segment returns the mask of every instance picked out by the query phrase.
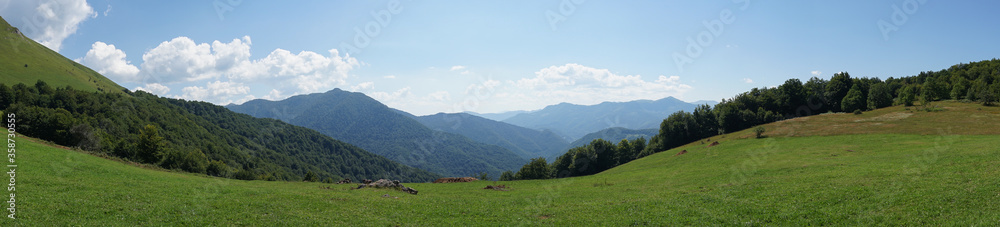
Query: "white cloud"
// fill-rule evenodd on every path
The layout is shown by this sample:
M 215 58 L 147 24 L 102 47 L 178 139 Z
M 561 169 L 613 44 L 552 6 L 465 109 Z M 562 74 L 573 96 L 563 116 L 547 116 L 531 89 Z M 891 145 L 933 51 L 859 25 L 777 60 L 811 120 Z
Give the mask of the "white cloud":
M 396 104 L 399 102 L 405 102 L 407 98 L 412 97 L 411 87 L 405 87 L 391 93 L 385 92 L 373 92 L 368 95 L 373 98 L 387 105 L 391 104 Z M 395 106 L 391 105 L 389 106 Z
M 143 54 L 142 73 L 148 81 L 167 83 L 186 81 L 196 81 L 215 78 L 240 72 L 244 72 L 249 65 L 250 48 L 251 42 L 249 37 L 245 36 L 241 39 L 234 39 L 227 44 L 216 40 L 212 44 L 204 43 L 196 43 L 188 37 L 181 36 L 168 41 L 163 42 L 156 47 Z
M 490 89 L 486 89 L 486 93 L 495 93 L 487 98 L 495 101 L 483 101 L 485 108 L 489 108 L 487 104 L 501 108 L 520 107 L 517 109 L 528 109 L 539 108 L 549 105 L 564 102 L 589 105 L 607 101 L 628 101 L 640 99 L 657 99 L 669 96 L 680 96 L 693 88 L 689 85 L 681 84 L 679 76 L 667 76 L 661 75 L 652 81 L 643 80 L 640 75 L 618 75 L 607 69 L 599 69 L 576 64 L 568 64 L 559 66 L 551 66 L 537 71 L 534 76 L 504 83 L 508 87 L 496 87 L 500 84 L 487 81 L 484 85 L 491 85 Z M 510 109 L 501 109 L 491 110 L 487 109 L 482 111 L 502 111 Z
M 14 26 L 19 28 L 21 32 L 45 46 L 57 52 L 60 50 L 62 42 L 69 36 L 76 33 L 79 24 L 86 20 L 97 16 L 97 14 L 89 4 L 84 0 L 48 0 L 36 1 L 4 0 L 5 7 L 0 9 L 0 15 L 3 15 L 6 20 Z
M 206 101 L 222 105 L 233 103 L 241 103 L 254 98 L 252 95 L 248 95 L 250 91 L 250 87 L 240 83 L 225 81 L 216 81 L 207 83 L 205 87 L 195 86 L 186 87 L 182 89 L 183 94 L 177 98 L 189 100 L 199 100 Z
M 748 78 L 744 78 L 741 80 L 745 83 L 754 83 L 754 81 L 752 79 Z
M 112 7 L 109 3 L 107 7 L 107 8 L 103 13 L 104 16 L 108 16 L 109 13 L 112 9 Z
M 138 81 L 136 76 L 139 72 L 139 69 L 126 60 L 126 54 L 121 50 L 117 49 L 114 45 L 110 45 L 99 41 L 93 44 L 91 49 L 86 53 L 85 57 L 76 60 L 76 61 L 93 69 L 99 73 L 117 81 Z
M 372 82 L 368 81 L 370 82 L 365 82 L 358 84 L 354 86 L 351 86 L 350 91 L 358 92 L 359 91 L 371 90 L 374 89 L 374 82 Z
M 147 84 L 143 87 L 138 87 L 134 90 L 137 91 L 142 90 L 150 93 L 162 96 L 169 92 L 170 88 L 161 84 L 155 83 L 151 83 L 153 84 Z
M 815 71 L 811 71 L 811 74 L 814 76 L 821 76 L 822 74 L 822 72 L 817 70 L 813 70 Z
M 388 79 L 396 79 L 396 76 L 394 75 L 386 75 L 388 76 L 383 76 L 383 78 Z
M 456 66 L 452 66 L 450 69 L 450 71 L 457 71 L 462 70 L 466 68 L 465 66 L 457 65 Z
M 246 84 L 266 84 L 267 89 L 273 89 L 264 98 L 273 100 L 299 94 L 322 92 L 346 85 L 349 72 L 363 64 L 356 59 L 340 55 L 338 50 L 331 49 L 328 56 L 309 51 L 302 51 L 296 54 L 282 49 L 276 49 L 263 58 L 251 60 L 252 39 L 248 36 L 226 42 L 216 41 L 209 43 L 199 43 L 187 37 L 182 36 L 163 42 L 143 54 L 141 67 L 136 68 L 125 60 L 125 53 L 101 42 L 94 45 L 93 54 L 80 60 L 86 64 L 98 69 L 106 69 L 104 73 L 110 76 L 119 83 L 158 84 L 166 86 L 214 81 L 201 86 L 188 86 L 180 89 L 183 93 L 179 98 L 207 101 L 219 104 L 237 102 L 254 98 L 249 92 L 249 88 Z
M 282 92 L 276 89 L 272 89 L 268 94 L 263 97 L 265 99 L 274 101 L 281 100 L 285 99 L 287 96 L 282 95 Z
M 450 99 L 450 93 L 446 91 L 436 91 L 438 92 L 434 92 L 428 95 L 432 100 L 437 101 L 449 101 Z

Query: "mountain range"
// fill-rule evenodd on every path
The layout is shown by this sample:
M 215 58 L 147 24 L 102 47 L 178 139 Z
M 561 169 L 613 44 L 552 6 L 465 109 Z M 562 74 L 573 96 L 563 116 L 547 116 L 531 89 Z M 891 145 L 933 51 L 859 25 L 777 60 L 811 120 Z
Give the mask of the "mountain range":
M 425 126 L 404 112 L 390 108 L 364 94 L 336 89 L 327 92 L 295 96 L 280 101 L 252 100 L 240 105 L 227 105 L 230 110 L 261 118 L 271 118 L 316 130 L 335 139 L 342 140 L 398 162 L 446 176 L 468 176 L 482 172 L 497 175 L 504 170 L 514 170 L 526 163 L 525 159 L 504 147 L 478 142 L 457 134 L 433 130 Z
M 568 141 L 574 141 L 589 133 L 596 132 L 608 128 L 619 127 L 631 129 L 638 129 L 659 128 L 661 122 L 670 114 L 679 111 L 692 111 L 697 105 L 684 102 L 672 97 L 668 97 L 657 100 L 639 100 L 627 102 L 606 102 L 594 105 L 581 105 L 565 103 L 548 106 L 540 110 L 518 114 L 503 121 L 514 125 L 541 130 L 550 130 L 559 135 Z
M 465 113 L 440 113 L 438 114 L 418 117 L 414 118 L 424 125 L 432 129 L 462 135 L 479 142 L 496 145 L 509 149 L 522 158 L 527 159 L 541 157 L 551 157 L 565 152 L 565 148 L 568 143 L 558 135 L 548 130 L 534 130 Z

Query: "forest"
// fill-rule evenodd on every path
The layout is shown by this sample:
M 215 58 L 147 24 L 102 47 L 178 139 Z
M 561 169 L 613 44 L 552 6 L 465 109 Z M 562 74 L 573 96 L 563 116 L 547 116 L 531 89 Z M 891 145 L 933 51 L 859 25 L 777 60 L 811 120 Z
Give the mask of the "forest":
M 1000 60 L 993 59 L 978 62 L 957 64 L 940 71 L 926 71 L 913 76 L 885 79 L 862 77 L 852 77 L 846 72 L 835 73 L 829 80 L 813 77 L 804 83 L 798 79 L 789 79 L 779 86 L 770 88 L 755 88 L 724 100 L 713 107 L 708 105 L 700 105 L 692 112 L 678 111 L 666 117 L 660 125 L 659 131 L 646 145 L 644 140 L 622 141 L 617 145 L 598 139 L 589 144 L 571 149 L 550 164 L 543 158 L 537 158 L 526 164 L 517 172 L 506 172 L 501 175 L 501 180 L 540 179 L 569 177 L 595 174 L 633 160 L 716 135 L 743 130 L 759 125 L 782 120 L 825 113 L 848 113 L 861 114 L 865 111 L 896 105 L 912 106 L 916 105 L 925 110 L 935 110 L 929 103 L 934 101 L 949 100 L 979 103 L 986 106 L 996 105 L 1000 98 Z
M 0 110 L 17 115 L 19 133 L 90 152 L 97 155 L 170 169 L 245 180 L 282 180 L 335 181 L 345 178 L 354 180 L 388 178 L 412 182 L 424 182 L 436 179 L 438 175 L 397 163 L 354 146 L 331 138 L 312 130 L 271 119 L 260 119 L 237 113 L 211 103 L 164 98 L 141 91 L 120 93 L 83 92 L 69 87 L 54 88 L 40 80 L 32 86 L 21 83 L 10 86 L 0 83 Z

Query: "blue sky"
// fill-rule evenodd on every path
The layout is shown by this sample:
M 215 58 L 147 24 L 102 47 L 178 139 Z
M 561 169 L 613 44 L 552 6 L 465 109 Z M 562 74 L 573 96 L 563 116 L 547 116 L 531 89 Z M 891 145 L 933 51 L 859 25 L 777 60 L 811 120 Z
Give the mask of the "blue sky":
M 57 0 L 24 1 L 0 0 L 0 16 L 39 42 L 106 75 L 129 89 L 141 89 L 163 96 L 207 101 L 222 105 L 256 99 L 283 99 L 292 95 L 327 91 L 334 88 L 362 92 L 392 107 L 420 115 L 447 112 L 475 111 L 484 113 L 537 109 L 562 102 L 582 104 L 676 97 L 684 101 L 719 100 L 753 88 L 775 86 L 790 78 L 830 77 L 834 72 L 847 71 L 856 77 L 896 77 L 945 68 L 957 63 L 996 58 L 1000 51 L 998 1 L 877 0 L 859 1 L 610 1 L 588 0 L 536 1 L 229 1 L 163 1 Z

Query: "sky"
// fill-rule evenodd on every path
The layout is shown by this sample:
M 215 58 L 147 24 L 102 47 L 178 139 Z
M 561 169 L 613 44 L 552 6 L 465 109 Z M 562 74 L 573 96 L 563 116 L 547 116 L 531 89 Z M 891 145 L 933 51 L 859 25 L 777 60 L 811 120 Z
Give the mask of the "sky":
M 56 51 L 99 72 L 128 89 L 147 91 L 161 96 L 210 102 L 221 105 L 237 104 L 254 99 L 280 100 L 291 96 L 339 89 L 364 93 L 389 106 L 419 115 L 470 111 L 484 113 L 538 109 L 563 102 L 587 105 L 608 101 L 654 100 L 670 96 L 689 102 L 729 98 L 755 87 L 773 87 L 789 79 L 829 78 L 833 73 L 845 71 L 853 76 L 886 78 L 914 75 L 922 71 L 941 70 L 954 64 L 998 58 L 1000 34 L 1000 1 L 878 0 L 818 1 L 604 1 L 596 0 L 432 1 L 410 0 L 347 1 L 253 1 L 231 0 L 179 1 L 57 0 L 0 0 L 0 15 L 31 38 Z

